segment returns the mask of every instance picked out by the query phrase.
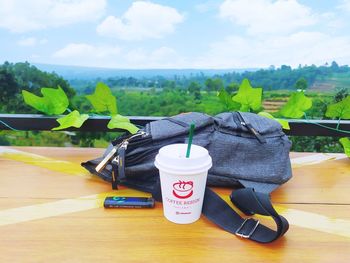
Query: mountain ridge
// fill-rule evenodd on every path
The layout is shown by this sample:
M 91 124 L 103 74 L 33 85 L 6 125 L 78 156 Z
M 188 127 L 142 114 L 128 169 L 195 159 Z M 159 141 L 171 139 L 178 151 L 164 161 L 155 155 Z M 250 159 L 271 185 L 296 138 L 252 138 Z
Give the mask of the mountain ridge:
M 199 74 L 203 74 L 206 76 L 210 77 L 218 74 L 222 74 L 234 72 L 238 72 L 239 73 L 249 71 L 255 71 L 259 68 L 233 69 L 189 69 L 191 68 L 183 69 L 117 69 L 109 68 L 87 67 L 77 66 L 61 65 L 49 64 L 35 63 L 31 63 L 40 70 L 45 71 L 50 73 L 54 72 L 68 80 L 77 79 L 85 79 L 90 80 L 99 78 L 122 77 L 146 78 L 148 77 L 161 76 L 165 78 L 173 78 L 177 76 L 186 76 L 186 77 Z

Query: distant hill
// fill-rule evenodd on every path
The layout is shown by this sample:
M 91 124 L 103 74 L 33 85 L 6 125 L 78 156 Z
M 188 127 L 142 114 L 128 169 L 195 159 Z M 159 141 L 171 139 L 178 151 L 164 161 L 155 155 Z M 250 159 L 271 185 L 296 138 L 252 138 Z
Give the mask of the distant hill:
M 7 68 L 10 66 L 20 69 L 23 65 L 33 71 L 37 70 L 49 73 L 54 73 L 63 79 L 68 81 L 69 84 L 75 91 L 82 92 L 88 88 L 92 89 L 98 81 L 102 81 L 111 87 L 120 88 L 137 89 L 154 88 L 158 89 L 167 88 L 171 89 L 176 88 L 187 89 L 192 82 L 197 83 L 204 91 L 207 87 L 206 82 L 209 78 L 221 80 L 223 86 L 227 88 L 231 84 L 236 85 L 240 83 L 245 79 L 248 79 L 253 87 L 262 87 L 265 91 L 274 90 L 295 90 L 297 81 L 305 80 L 310 91 L 319 92 L 333 92 L 342 89 L 350 89 L 350 68 L 347 64 L 339 66 L 335 61 L 330 65 L 317 66 L 313 65 L 294 68 L 287 65 L 283 65 L 279 68 L 271 67 L 264 69 L 249 68 L 245 69 L 118 69 L 85 67 L 43 64 L 34 64 L 33 70 L 28 62 L 22 63 L 13 63 L 5 62 L 2 67 Z M 23 71 L 18 70 L 18 74 Z
M 349 90 L 350 90 L 350 72 L 344 72 L 342 73 L 333 73 L 326 77 L 321 78 L 317 79 L 316 80 L 310 88 L 309 90 L 315 91 L 318 92 L 329 92 L 334 90 L 337 88 L 345 88 Z
M 76 79 L 80 79 L 91 80 L 98 78 L 105 79 L 113 77 L 123 77 L 144 78 L 148 78 L 156 76 L 160 76 L 166 78 L 173 78 L 176 76 L 182 76 L 189 77 L 201 74 L 210 77 L 227 73 L 231 73 L 233 72 L 240 73 L 248 71 L 254 71 L 259 70 L 255 68 L 239 69 L 121 69 L 99 68 L 90 67 L 70 66 L 60 65 L 40 64 L 32 63 L 39 69 L 50 73 L 54 72 L 68 80 Z

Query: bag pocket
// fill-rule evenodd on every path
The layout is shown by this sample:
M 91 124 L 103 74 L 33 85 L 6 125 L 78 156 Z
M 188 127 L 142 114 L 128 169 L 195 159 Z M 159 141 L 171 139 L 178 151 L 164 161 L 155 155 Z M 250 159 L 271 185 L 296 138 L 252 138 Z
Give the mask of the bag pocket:
M 228 186 L 236 184 L 238 179 L 248 180 L 257 182 L 279 184 L 286 182 L 291 176 L 290 162 L 289 157 L 290 142 L 285 135 L 266 138 L 266 143 L 260 143 L 254 138 L 247 138 L 224 133 L 216 130 L 209 146 L 209 153 L 212 157 L 213 165 L 209 172 L 216 178 L 221 177 L 224 182 L 228 183 Z
M 223 132 L 238 136 L 250 138 L 256 137 L 255 132 L 265 138 L 270 137 L 280 136 L 284 134 L 281 126 L 277 121 L 260 116 L 259 115 L 246 112 L 226 112 L 215 116 L 215 122 L 217 129 Z
M 203 113 L 193 112 L 189 113 L 182 114 L 169 118 L 158 121 L 151 122 L 146 128 L 150 133 L 154 141 L 161 140 L 178 136 L 185 136 L 188 134 L 191 122 L 195 124 L 195 133 L 200 130 L 208 126 L 211 126 L 214 122 L 213 117 L 210 116 Z

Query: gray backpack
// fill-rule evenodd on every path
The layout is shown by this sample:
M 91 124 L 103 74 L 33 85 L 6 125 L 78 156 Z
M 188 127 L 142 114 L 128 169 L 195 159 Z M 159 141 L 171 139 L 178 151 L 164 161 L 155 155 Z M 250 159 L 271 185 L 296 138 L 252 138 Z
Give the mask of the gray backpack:
M 136 134 L 119 137 L 109 146 L 102 157 L 82 163 L 83 167 L 107 181 L 112 182 L 112 188 L 116 189 L 118 184 L 151 193 L 156 200 L 161 201 L 160 183 L 158 170 L 154 165 L 154 160 L 160 148 L 166 145 L 176 143 L 186 143 L 188 135 L 190 124 L 195 123 L 195 130 L 193 140 L 193 144 L 205 147 L 212 158 L 213 164 L 208 174 L 207 185 L 237 188 L 230 196 L 231 201 L 246 215 L 260 214 L 270 216 L 276 221 L 277 231 L 266 227 L 253 218 L 243 218 L 238 214 L 212 190 L 207 187 L 205 194 L 202 212 L 209 219 L 224 229 L 241 237 L 264 243 L 272 242 L 284 234 L 288 229 L 288 222 L 274 210 L 270 200 L 270 192 L 291 178 L 291 166 L 289 156 L 291 143 L 278 122 L 252 113 L 236 112 L 228 112 L 219 114 L 213 117 L 202 113 L 192 112 L 152 122 L 148 124 Z

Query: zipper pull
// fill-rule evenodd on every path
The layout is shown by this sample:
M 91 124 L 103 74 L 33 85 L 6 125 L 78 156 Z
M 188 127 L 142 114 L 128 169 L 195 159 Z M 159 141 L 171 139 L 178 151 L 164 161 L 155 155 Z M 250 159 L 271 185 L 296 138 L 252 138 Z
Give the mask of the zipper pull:
M 114 158 L 116 154 L 117 154 L 120 147 L 124 148 L 124 153 L 127 148 L 129 141 L 130 140 L 136 137 L 140 137 L 138 136 L 144 137 L 148 135 L 149 134 L 144 131 L 140 130 L 135 134 L 131 135 L 131 136 L 124 140 L 120 143 L 114 146 L 113 147 L 111 150 L 100 163 L 96 166 L 95 170 L 98 172 L 100 172 L 107 164 L 109 162 Z
M 248 130 L 257 138 L 260 143 L 266 143 L 266 139 L 262 136 L 254 129 L 250 123 L 246 123 L 242 125 L 245 125 Z
M 132 135 L 124 140 L 123 142 L 127 141 L 127 142 L 132 139 L 136 137 L 142 136 L 140 137 L 142 138 L 148 135 L 148 133 L 144 131 L 140 130 L 137 132 L 137 133 Z
M 253 134 L 259 142 L 263 144 L 264 143 L 266 143 L 266 139 L 257 131 L 254 128 L 250 123 L 245 121 L 243 117 L 240 113 L 241 112 L 237 112 L 240 120 L 240 123 L 247 128 L 249 132 Z
M 115 157 L 115 155 L 117 152 L 120 145 L 119 143 L 118 145 L 114 146 L 113 147 L 111 150 L 100 163 L 96 166 L 95 170 L 98 172 L 100 172 L 107 164 L 111 159 Z

